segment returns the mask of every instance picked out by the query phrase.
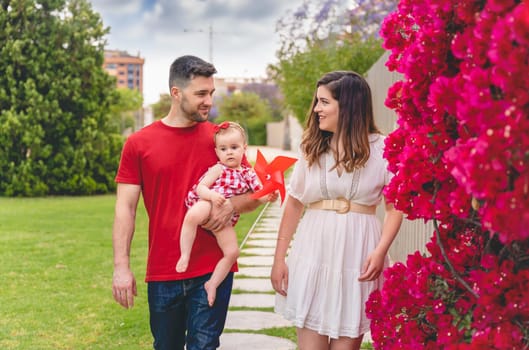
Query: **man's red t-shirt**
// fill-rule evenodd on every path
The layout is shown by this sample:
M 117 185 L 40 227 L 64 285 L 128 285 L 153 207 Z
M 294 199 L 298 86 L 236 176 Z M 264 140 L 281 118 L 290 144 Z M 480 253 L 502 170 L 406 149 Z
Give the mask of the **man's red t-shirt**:
M 191 254 L 191 258 L 187 271 L 183 273 L 177 273 L 175 267 L 180 255 L 180 231 L 186 211 L 184 200 L 188 192 L 208 168 L 217 162 L 213 139 L 215 125 L 209 122 L 198 123 L 192 127 L 184 128 L 171 127 L 157 121 L 133 134 L 127 139 L 122 152 L 120 164 L 115 181 L 119 183 L 124 183 L 141 185 L 144 203 L 149 217 L 149 246 L 146 277 L 146 281 L 165 281 L 185 279 L 199 276 L 212 272 L 216 264 L 222 258 L 222 253 L 213 235 L 199 227 Z M 235 264 L 232 270 L 236 270 Z

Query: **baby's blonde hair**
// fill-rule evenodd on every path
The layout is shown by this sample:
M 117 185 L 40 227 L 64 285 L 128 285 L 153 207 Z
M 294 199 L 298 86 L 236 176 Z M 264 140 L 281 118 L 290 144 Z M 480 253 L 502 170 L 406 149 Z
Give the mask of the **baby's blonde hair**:
M 243 127 L 239 124 L 235 122 L 230 121 L 226 121 L 214 126 L 216 127 L 215 128 L 214 141 L 216 143 L 217 134 L 218 135 L 222 135 L 232 130 L 238 130 L 242 137 L 243 137 L 244 143 L 247 143 L 247 138 L 246 133 Z

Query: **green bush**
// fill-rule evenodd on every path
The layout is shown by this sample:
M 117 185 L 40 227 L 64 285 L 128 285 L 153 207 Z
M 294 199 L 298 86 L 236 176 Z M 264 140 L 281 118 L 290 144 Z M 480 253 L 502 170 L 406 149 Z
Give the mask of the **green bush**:
M 265 145 L 267 140 L 266 129 L 266 123 L 273 120 L 271 110 L 268 102 L 262 99 L 256 93 L 250 93 L 245 92 L 241 93 L 236 93 L 223 98 L 219 104 L 219 115 L 214 122 L 231 121 L 239 123 L 246 131 L 248 135 L 248 144 L 253 145 Z

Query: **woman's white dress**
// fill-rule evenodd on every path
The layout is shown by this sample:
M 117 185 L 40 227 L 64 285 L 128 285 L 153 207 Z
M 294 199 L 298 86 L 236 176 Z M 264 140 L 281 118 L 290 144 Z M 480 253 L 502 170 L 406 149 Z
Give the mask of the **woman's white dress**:
M 333 338 L 345 336 L 354 338 L 369 331 L 370 323 L 365 314 L 365 304 L 371 292 L 382 286 L 383 278 L 366 283 L 357 281 L 368 254 L 376 248 L 381 236 L 381 224 L 375 215 L 363 214 L 352 212 L 341 214 L 331 210 L 306 209 L 297 229 L 287 260 L 289 272 L 289 280 L 286 298 L 277 293 L 275 310 L 289 320 L 297 327 L 310 329 Z M 370 206 L 380 204 L 382 197 L 382 190 L 390 178 L 386 161 L 383 157 L 384 137 L 373 133 L 370 137 L 370 158 L 364 167 L 351 173 L 343 172 L 340 177 L 336 170 L 330 170 L 336 162 L 330 152 L 320 158 L 321 169 L 316 163 L 309 168 L 306 160 L 302 157 L 296 162 L 288 188 L 288 194 L 306 205 L 322 199 L 333 199 L 344 197 L 357 203 Z M 386 267 L 389 262 L 386 256 Z

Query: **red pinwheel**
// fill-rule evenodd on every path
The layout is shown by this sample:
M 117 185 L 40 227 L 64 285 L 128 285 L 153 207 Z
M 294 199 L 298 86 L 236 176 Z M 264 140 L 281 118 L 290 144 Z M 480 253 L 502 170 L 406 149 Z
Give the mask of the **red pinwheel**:
M 255 163 L 254 169 L 260 180 L 263 185 L 262 189 L 252 194 L 252 198 L 257 199 L 276 190 L 279 190 L 281 198 L 281 204 L 284 200 L 285 195 L 284 172 L 297 161 L 297 159 L 284 156 L 276 156 L 271 163 L 268 163 L 260 151 L 257 149 L 256 165 Z

